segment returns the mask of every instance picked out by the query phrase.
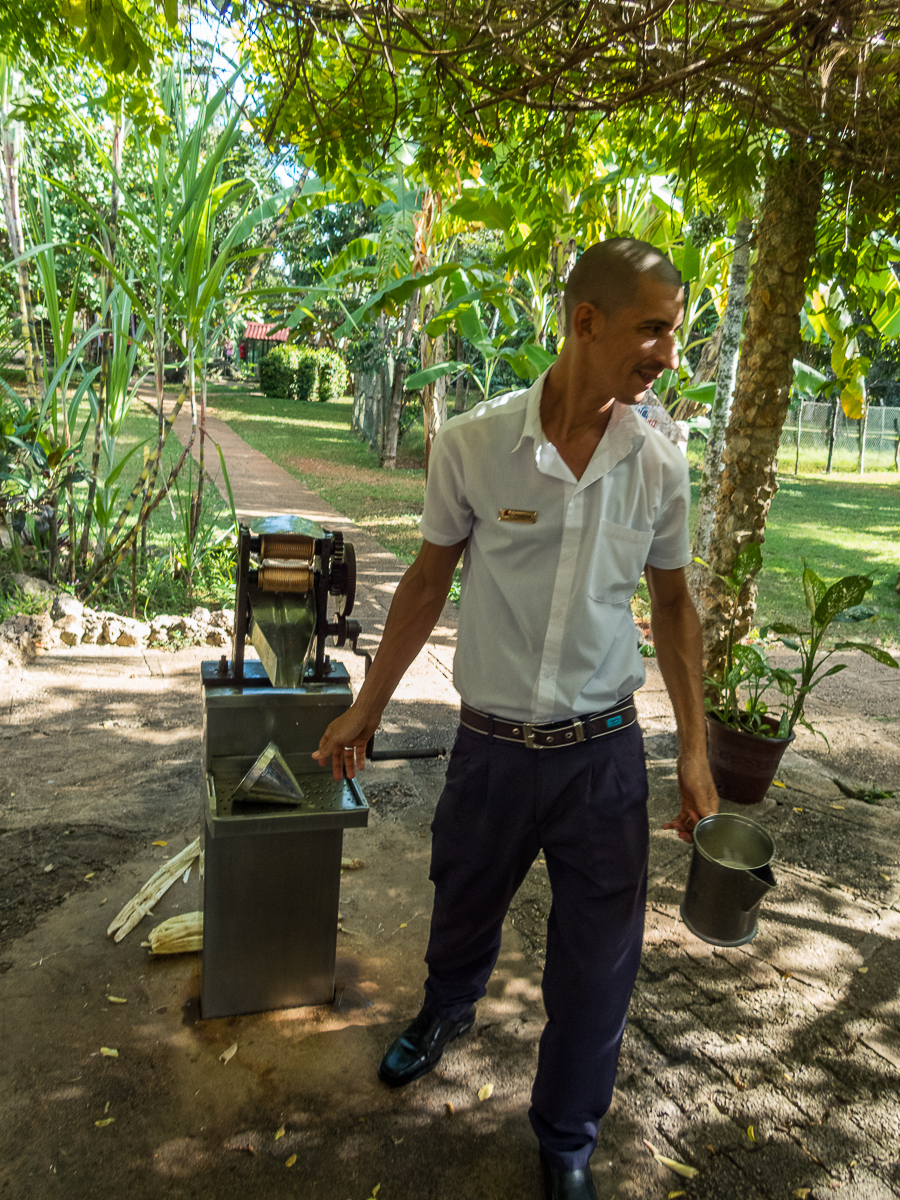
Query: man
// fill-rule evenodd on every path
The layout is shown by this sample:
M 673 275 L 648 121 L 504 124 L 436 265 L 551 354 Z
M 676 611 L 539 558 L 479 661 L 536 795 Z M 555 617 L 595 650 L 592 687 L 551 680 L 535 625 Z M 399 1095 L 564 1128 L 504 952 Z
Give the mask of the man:
M 575 265 L 566 288 L 567 339 L 553 367 L 529 389 L 484 403 L 443 427 L 434 442 L 422 523 L 423 547 L 397 588 L 378 655 L 355 704 L 326 730 L 315 757 L 352 777 L 397 682 L 426 641 L 441 611 L 461 552 L 465 552 L 454 680 L 463 701 L 460 726 L 434 822 L 431 873 L 435 887 L 424 1009 L 386 1054 L 378 1073 L 392 1087 L 409 1083 L 434 1068 L 447 1044 L 470 1029 L 499 950 L 501 926 L 510 901 L 536 856 L 543 850 L 553 894 L 543 986 L 546 1016 L 529 1116 L 538 1139 L 547 1200 L 590 1200 L 596 1196 L 589 1165 L 601 1117 L 609 1108 L 628 1006 L 641 954 L 648 846 L 646 770 L 632 693 L 645 681 L 629 604 L 643 569 L 651 595 L 653 638 L 678 725 L 681 812 L 667 827 L 689 842 L 695 822 L 719 806 L 707 765 L 702 693 L 700 627 L 682 571 L 689 561 L 687 466 L 679 450 L 630 411 L 664 369 L 677 365 L 673 334 L 684 318 L 681 275 L 652 245 L 632 239 L 615 239 L 589 248 Z

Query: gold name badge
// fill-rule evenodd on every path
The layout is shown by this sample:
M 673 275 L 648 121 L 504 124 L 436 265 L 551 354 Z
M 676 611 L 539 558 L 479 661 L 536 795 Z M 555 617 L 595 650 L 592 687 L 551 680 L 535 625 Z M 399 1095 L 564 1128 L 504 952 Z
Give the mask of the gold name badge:
M 536 523 L 537 515 L 536 511 L 505 508 L 499 510 L 498 517 L 498 521 L 505 522 L 528 523 L 532 524 Z

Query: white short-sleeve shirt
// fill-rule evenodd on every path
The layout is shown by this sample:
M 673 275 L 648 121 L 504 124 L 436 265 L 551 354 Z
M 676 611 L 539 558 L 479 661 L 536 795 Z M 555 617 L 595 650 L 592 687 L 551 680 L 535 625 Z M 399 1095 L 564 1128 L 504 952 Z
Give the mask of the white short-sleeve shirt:
M 609 425 L 579 481 L 541 430 L 540 403 L 546 373 L 529 389 L 495 398 L 445 423 L 432 446 L 421 532 L 427 541 L 447 546 L 468 538 L 462 573 L 459 630 L 453 680 L 464 702 L 473 707 L 513 721 L 546 722 L 606 709 L 643 685 L 645 675 L 629 604 L 645 565 L 666 569 L 684 568 L 691 560 L 688 526 L 690 495 L 687 464 L 680 450 L 627 406 L 615 401 Z

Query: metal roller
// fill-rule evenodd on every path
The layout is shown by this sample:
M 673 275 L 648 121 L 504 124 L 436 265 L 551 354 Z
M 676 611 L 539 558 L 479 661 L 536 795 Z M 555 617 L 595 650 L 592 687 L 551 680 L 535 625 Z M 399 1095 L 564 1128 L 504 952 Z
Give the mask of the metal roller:
M 280 534 L 262 534 L 259 539 L 259 549 L 258 556 L 262 559 L 273 559 L 283 561 L 293 561 L 300 560 L 312 563 L 315 553 L 315 543 L 314 538 L 300 535 Z
M 265 592 L 274 592 L 305 593 L 311 591 L 314 586 L 314 571 L 307 566 L 283 566 L 271 564 L 264 564 L 259 568 L 255 582 L 260 589 Z

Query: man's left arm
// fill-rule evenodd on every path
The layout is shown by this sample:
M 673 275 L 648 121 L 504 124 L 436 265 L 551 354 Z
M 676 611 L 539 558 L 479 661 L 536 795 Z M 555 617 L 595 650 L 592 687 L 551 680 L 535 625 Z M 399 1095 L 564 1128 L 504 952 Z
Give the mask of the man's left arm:
M 684 569 L 669 570 L 648 566 L 645 571 L 651 602 L 651 626 L 657 658 L 676 718 L 679 741 L 677 772 L 682 804 L 680 814 L 662 827 L 676 829 L 680 839 L 691 843 L 693 826 L 703 817 L 718 811 L 719 799 L 708 767 L 702 676 L 702 636 L 700 622 L 688 591 Z

